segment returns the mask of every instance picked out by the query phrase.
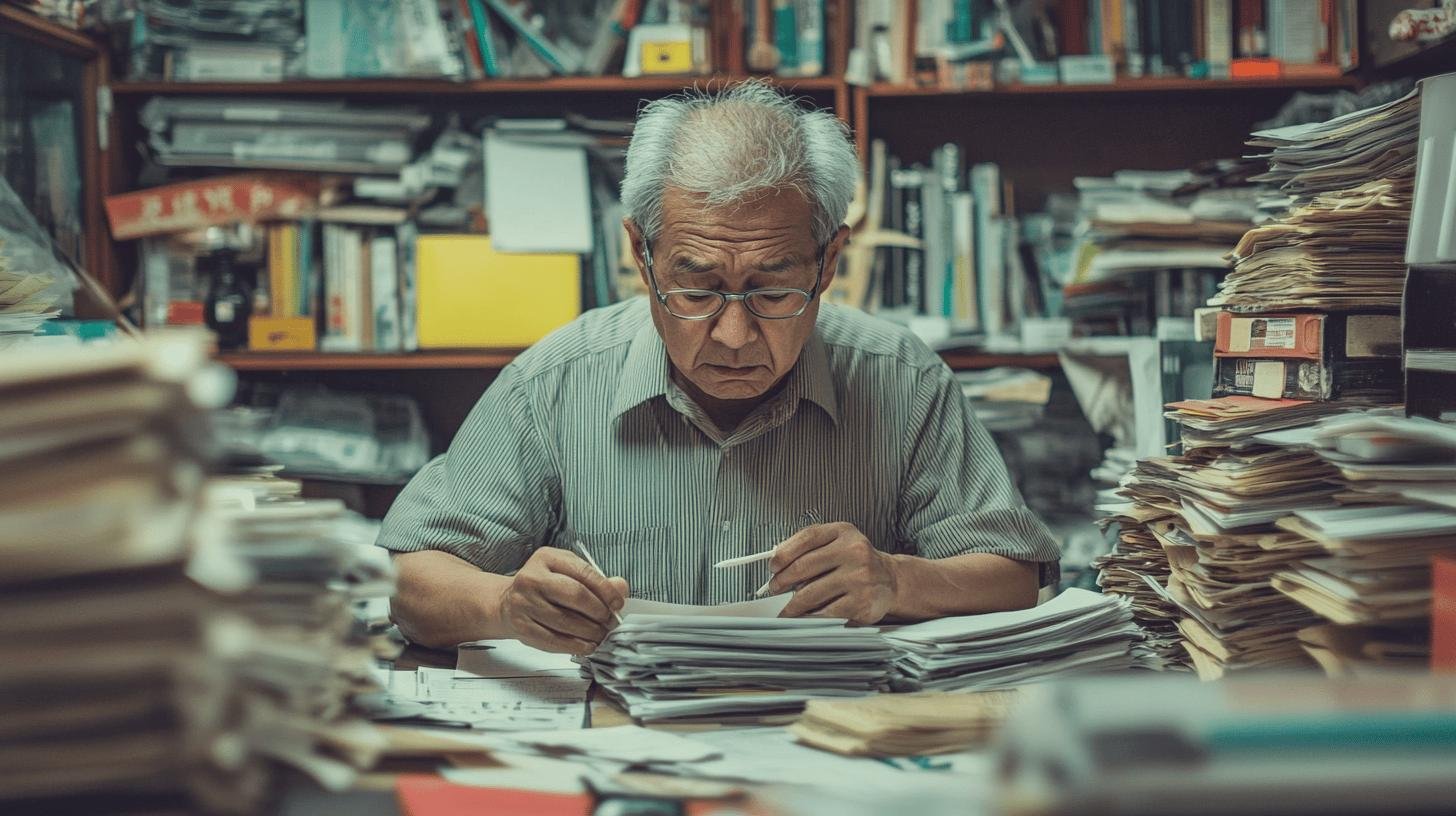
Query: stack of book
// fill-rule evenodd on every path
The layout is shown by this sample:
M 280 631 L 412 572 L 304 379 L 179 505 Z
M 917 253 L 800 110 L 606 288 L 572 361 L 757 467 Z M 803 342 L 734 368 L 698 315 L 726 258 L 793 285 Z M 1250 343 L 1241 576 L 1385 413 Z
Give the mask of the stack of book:
M 979 88 L 1002 84 L 1107 84 L 1123 77 L 1185 77 L 1195 79 L 1266 79 L 1288 77 L 1337 76 L 1357 66 L 1360 23 L 1356 0 L 1205 0 L 1171 3 L 1154 0 L 1065 0 L 1032 10 L 1009 11 L 983 0 L 927 0 L 898 4 L 887 0 L 858 0 L 855 10 L 857 29 L 851 65 L 863 64 L 864 80 Z

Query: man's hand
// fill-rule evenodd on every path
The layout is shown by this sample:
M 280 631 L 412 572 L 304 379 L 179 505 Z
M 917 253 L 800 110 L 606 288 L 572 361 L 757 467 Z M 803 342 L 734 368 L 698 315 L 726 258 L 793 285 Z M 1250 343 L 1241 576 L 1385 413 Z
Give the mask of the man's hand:
M 814 615 L 847 619 L 851 624 L 864 625 L 877 623 L 889 612 L 895 597 L 897 578 L 891 557 L 878 551 L 854 525 L 844 522 L 808 526 L 777 546 L 770 562 L 774 575 L 768 589 L 773 595 L 795 588 L 795 596 L 781 613 L 782 618 Z
M 611 628 L 614 613 L 622 607 L 629 592 L 628 583 L 622 577 L 604 578 L 583 560 L 563 549 L 543 547 L 536 550 L 512 579 L 501 600 L 501 616 L 516 637 L 528 645 L 547 651 L 586 655 L 593 651 Z

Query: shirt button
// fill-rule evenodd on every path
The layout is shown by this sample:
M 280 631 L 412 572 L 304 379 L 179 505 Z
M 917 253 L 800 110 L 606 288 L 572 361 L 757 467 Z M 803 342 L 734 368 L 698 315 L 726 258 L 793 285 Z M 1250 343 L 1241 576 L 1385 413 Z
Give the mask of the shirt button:
M 731 524 L 729 520 L 724 520 L 721 522 L 720 529 L 721 531 L 726 532 L 730 530 Z

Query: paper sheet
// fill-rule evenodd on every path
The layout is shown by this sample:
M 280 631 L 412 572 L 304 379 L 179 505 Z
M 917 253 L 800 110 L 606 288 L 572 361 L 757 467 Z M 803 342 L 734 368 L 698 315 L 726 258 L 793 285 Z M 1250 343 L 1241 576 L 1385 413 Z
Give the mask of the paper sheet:
M 748 601 L 717 605 L 696 605 L 667 603 L 634 598 L 628 598 L 622 610 L 623 617 L 636 614 L 681 616 L 760 618 L 776 618 L 792 598 L 792 593 L 784 593 L 779 595 Z
M 592 250 L 592 218 L 586 150 L 579 146 L 534 142 L 529 134 L 504 135 L 493 130 L 487 133 L 484 143 L 485 191 L 492 239 L 498 252 L 589 254 Z
M 570 655 L 546 652 L 512 639 L 503 639 L 465 643 L 458 646 L 455 678 L 474 677 L 493 678 L 530 676 L 544 672 L 577 674 L 579 668 Z
M 516 733 L 502 739 L 521 745 L 539 749 L 552 749 L 630 764 L 698 762 L 721 756 L 721 752 L 706 743 L 668 732 L 650 730 L 632 724 L 612 727 L 565 732 L 555 731 Z

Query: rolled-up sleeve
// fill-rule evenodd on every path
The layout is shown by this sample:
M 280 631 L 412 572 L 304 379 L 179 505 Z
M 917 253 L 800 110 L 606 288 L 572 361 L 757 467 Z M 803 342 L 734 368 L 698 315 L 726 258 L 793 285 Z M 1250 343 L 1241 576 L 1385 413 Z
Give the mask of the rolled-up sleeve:
M 437 549 L 457 556 L 489 572 L 502 573 L 518 570 L 552 527 L 560 497 L 559 484 L 538 428 L 531 422 L 530 404 L 515 367 L 507 366 L 490 386 L 465 421 L 446 453 L 429 462 L 408 484 L 388 512 L 376 543 L 397 553 Z
M 1046 527 L 1026 506 L 1008 477 L 1003 459 L 990 436 L 970 410 L 952 373 L 943 366 L 928 366 L 920 372 L 911 418 L 920 418 L 906 427 L 907 469 L 899 500 L 898 521 L 900 539 L 913 545 L 915 554 L 932 559 L 977 552 L 991 553 L 1022 561 L 1041 563 L 1041 585 L 1055 582 L 1058 575 L 1059 546 Z

